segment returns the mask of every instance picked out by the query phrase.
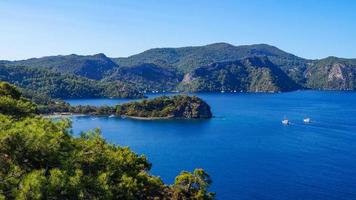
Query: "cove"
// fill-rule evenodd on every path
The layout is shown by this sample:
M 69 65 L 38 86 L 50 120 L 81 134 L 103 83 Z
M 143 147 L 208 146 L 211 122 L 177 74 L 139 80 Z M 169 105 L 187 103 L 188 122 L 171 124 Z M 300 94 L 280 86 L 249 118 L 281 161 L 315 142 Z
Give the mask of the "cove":
M 175 176 L 182 170 L 192 170 L 196 168 L 203 168 L 212 176 L 213 182 L 211 190 L 217 193 L 217 199 L 312 199 L 316 200 L 335 199 L 353 199 L 356 195 L 356 92 L 312 91 L 297 91 L 288 93 L 268 94 L 241 93 L 235 94 L 201 93 L 196 95 L 203 99 L 211 106 L 214 118 L 207 120 L 164 120 L 144 121 L 129 119 L 85 116 L 72 118 L 73 124 L 72 130 L 74 134 L 90 129 L 101 128 L 104 138 L 113 143 L 129 147 L 137 153 L 146 155 L 153 164 L 151 173 L 160 176 L 167 183 L 172 183 Z M 131 101 L 127 99 L 82 99 L 78 100 L 66 100 L 73 105 L 111 105 Z M 286 126 L 281 124 L 282 118 L 288 118 L 292 124 Z M 304 117 L 310 117 L 312 121 L 309 125 L 303 122 Z M 160 95 L 156 94 L 148 97 Z

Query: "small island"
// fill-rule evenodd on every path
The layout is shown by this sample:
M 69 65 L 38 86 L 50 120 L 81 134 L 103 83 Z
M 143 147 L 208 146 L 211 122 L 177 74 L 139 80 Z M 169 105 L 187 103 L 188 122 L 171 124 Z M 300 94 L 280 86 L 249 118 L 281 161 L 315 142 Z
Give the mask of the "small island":
M 194 96 L 182 95 L 176 95 L 174 96 L 163 96 L 148 100 L 144 100 L 139 102 L 131 102 L 119 105 L 116 106 L 116 115 L 124 116 L 126 117 L 138 119 L 190 119 L 211 118 L 212 116 L 211 110 L 209 105 L 204 101 L 198 97 Z
M 134 101 L 114 106 L 100 106 L 82 105 L 72 106 L 65 102 L 51 103 L 44 105 L 39 105 L 37 108 L 37 113 L 49 116 L 60 116 L 83 115 L 110 116 L 120 116 L 124 118 L 128 118 L 145 120 L 166 119 L 204 119 L 212 117 L 212 113 L 209 105 L 204 101 L 198 97 L 185 95 L 176 95 L 172 96 L 162 96 L 151 99 L 145 99 L 141 101 Z

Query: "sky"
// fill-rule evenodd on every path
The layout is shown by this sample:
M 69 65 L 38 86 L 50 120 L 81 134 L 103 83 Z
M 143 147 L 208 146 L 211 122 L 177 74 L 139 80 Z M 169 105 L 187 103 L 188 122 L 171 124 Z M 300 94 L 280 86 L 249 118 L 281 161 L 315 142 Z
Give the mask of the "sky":
M 151 48 L 168 47 L 196 46 L 219 42 L 225 42 L 235 45 L 240 45 L 264 43 L 272 45 L 301 57 L 316 59 L 332 56 L 351 58 L 356 58 L 356 1 L 352 0 L 187 0 L 53 0 L 0 0 L 0 60 L 15 60 L 54 55 L 80 54 L 87 55 L 103 53 L 111 57 L 121 57 L 136 54 Z

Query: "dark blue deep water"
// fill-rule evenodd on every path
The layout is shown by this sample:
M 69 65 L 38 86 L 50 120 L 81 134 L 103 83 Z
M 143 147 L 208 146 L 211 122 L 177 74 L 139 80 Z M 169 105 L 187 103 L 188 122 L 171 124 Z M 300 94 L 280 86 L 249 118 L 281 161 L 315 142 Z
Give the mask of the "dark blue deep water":
M 82 131 L 98 127 L 102 129 L 103 135 L 107 140 L 113 143 L 131 147 L 135 152 L 146 155 L 153 164 L 151 173 L 160 176 L 167 183 L 172 183 L 176 175 L 182 170 L 192 170 L 196 168 L 204 168 L 213 177 L 213 184 L 211 190 L 217 192 L 217 199 L 264 199 L 268 200 L 305 199 L 319 200 L 334 199 L 356 199 L 356 93 L 346 92 L 297 91 L 297 92 L 274 94 L 197 94 L 210 104 L 215 118 L 208 120 L 199 120 L 187 121 L 181 120 L 159 121 L 142 121 L 118 118 L 98 117 L 73 117 L 73 132 L 77 134 Z M 128 100 L 102 99 L 94 100 L 69 100 L 73 104 L 90 104 L 95 105 L 114 104 Z M 288 126 L 281 125 L 281 121 L 285 116 L 293 123 Z M 302 120 L 306 117 L 311 117 L 312 124 L 304 124 Z

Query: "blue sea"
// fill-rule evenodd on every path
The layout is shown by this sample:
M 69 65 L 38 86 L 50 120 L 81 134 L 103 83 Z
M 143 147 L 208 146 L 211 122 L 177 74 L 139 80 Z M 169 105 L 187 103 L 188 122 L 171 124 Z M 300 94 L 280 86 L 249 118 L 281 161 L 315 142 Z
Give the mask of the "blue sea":
M 345 200 L 356 199 L 356 92 L 310 91 L 297 91 L 287 93 L 269 94 L 237 93 L 231 94 L 209 93 L 195 94 L 207 102 L 211 106 L 214 118 L 206 120 L 172 120 L 150 121 L 103 117 L 73 117 L 73 133 L 77 134 L 88 129 L 101 128 L 103 135 L 109 142 L 129 147 L 137 153 L 146 155 L 153 165 L 151 173 L 159 176 L 167 183 L 173 183 L 175 177 L 180 171 L 185 170 L 191 171 L 195 168 L 203 168 L 211 175 L 213 182 L 210 190 L 217 193 L 217 199 L 226 200 L 250 200 L 254 199 L 265 200 L 323 200 L 332 199 Z M 82 99 L 67 101 L 74 105 L 113 105 L 130 100 L 114 99 Z M 288 118 L 292 124 L 287 126 L 280 123 L 284 118 Z M 310 116 L 312 122 L 304 125 L 303 119 Z

